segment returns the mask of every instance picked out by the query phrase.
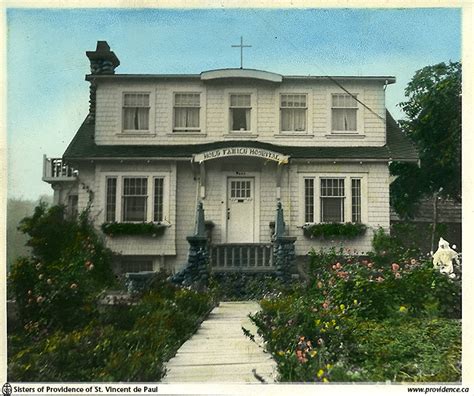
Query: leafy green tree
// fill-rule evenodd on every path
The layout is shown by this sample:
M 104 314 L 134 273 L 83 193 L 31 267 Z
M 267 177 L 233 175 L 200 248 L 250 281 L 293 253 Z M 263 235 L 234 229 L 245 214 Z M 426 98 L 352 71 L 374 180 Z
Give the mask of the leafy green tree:
M 415 212 L 416 204 L 423 196 L 431 196 L 438 192 L 440 196 L 460 199 L 461 191 L 461 64 L 457 62 L 448 64 L 442 63 L 433 66 L 429 66 L 417 71 L 405 90 L 408 100 L 399 104 L 408 118 L 400 121 L 401 126 L 406 135 L 411 139 L 418 149 L 420 157 L 420 168 L 409 164 L 391 163 L 391 172 L 398 177 L 392 185 L 392 194 L 394 206 L 398 213 L 404 217 L 411 217 Z
M 403 163 L 392 163 L 390 169 L 392 174 L 399 177 L 391 184 L 391 193 L 392 205 L 402 218 L 409 218 L 416 214 L 417 205 L 421 199 L 429 197 L 433 199 L 433 229 L 435 229 L 437 220 L 437 203 L 438 197 L 450 198 L 461 201 L 461 78 L 462 70 L 460 61 L 427 66 L 417 71 L 405 90 L 408 100 L 399 104 L 408 118 L 399 122 L 404 132 L 412 141 L 418 149 L 420 157 L 420 166 Z

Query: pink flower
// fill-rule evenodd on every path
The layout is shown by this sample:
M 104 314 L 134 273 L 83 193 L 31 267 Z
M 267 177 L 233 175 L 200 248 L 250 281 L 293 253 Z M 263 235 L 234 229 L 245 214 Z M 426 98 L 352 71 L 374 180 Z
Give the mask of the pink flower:
M 376 281 L 379 282 L 383 282 L 384 280 L 384 278 L 380 276 L 376 278 Z
M 335 270 L 336 270 L 337 266 L 336 268 L 336 265 L 332 265 L 332 269 Z
M 411 266 L 412 265 L 416 265 L 417 264 L 417 260 L 414 258 L 413 257 L 410 261 Z
M 367 266 L 369 267 L 367 268 L 372 268 L 373 267 L 373 263 L 369 262 L 368 262 Z
M 337 262 L 335 266 L 336 266 L 337 269 L 339 269 L 343 266 L 339 263 L 341 262 Z
M 401 275 L 398 271 L 396 274 L 395 272 L 395 278 L 399 279 L 400 277 L 401 279 Z
M 323 287 L 323 283 L 320 281 L 318 281 L 317 284 L 317 288 L 321 289 Z
M 328 309 L 329 307 L 329 303 L 330 302 L 326 301 L 322 304 L 322 306 L 324 309 Z
M 79 286 L 75 283 L 74 283 L 70 285 L 70 289 L 75 289 Z
M 323 339 L 321 338 L 320 337 L 317 341 L 318 345 L 323 345 L 324 343 Z
M 46 298 L 42 296 L 38 296 L 40 297 L 37 297 L 36 301 L 39 305 L 40 304 L 45 301 Z
M 393 269 L 391 270 L 395 272 L 397 271 L 401 268 L 400 267 L 397 263 L 392 263 L 391 268 Z

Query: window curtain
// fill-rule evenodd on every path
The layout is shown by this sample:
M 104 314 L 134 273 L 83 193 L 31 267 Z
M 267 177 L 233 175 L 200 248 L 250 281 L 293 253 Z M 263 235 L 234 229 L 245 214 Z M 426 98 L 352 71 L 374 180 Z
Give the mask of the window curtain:
M 357 129 L 356 109 L 333 109 L 332 129 L 336 131 L 356 131 Z
M 246 120 L 245 130 L 250 130 L 250 109 L 246 109 L 245 112 L 245 122 Z

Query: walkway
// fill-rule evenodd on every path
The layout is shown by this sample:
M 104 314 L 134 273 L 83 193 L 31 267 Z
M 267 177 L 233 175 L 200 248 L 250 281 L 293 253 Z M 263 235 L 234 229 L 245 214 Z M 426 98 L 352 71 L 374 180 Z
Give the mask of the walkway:
M 264 353 L 262 348 L 243 335 L 242 327 L 248 329 L 255 337 L 257 343 L 261 344 L 262 340 L 256 333 L 256 327 L 250 321 L 247 315 L 259 311 L 259 306 L 257 302 L 223 302 L 211 312 L 207 320 L 203 322 L 197 332 L 181 346 L 176 355 L 167 364 L 168 374 L 162 379 L 163 383 L 203 382 L 260 383 L 254 373 L 261 377 L 267 382 L 274 382 L 274 376 L 276 372 L 276 365 L 270 354 Z

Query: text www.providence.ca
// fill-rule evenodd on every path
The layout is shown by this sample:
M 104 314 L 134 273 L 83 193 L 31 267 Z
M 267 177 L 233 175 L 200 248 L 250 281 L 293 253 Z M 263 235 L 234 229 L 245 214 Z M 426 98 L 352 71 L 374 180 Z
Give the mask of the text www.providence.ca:
M 428 394 L 429 393 L 468 393 L 469 391 L 469 387 L 451 386 L 446 386 L 442 386 L 420 387 L 408 387 L 407 390 L 408 392 Z

